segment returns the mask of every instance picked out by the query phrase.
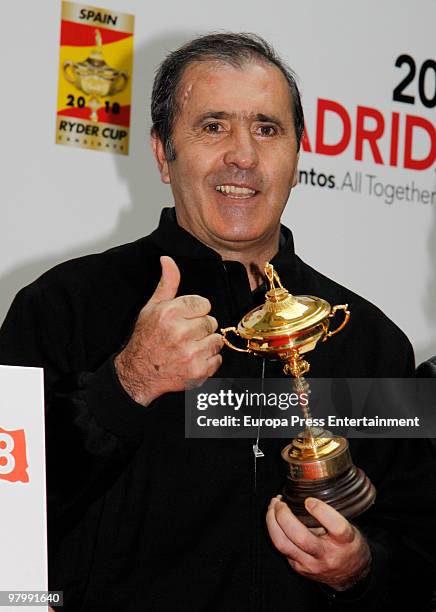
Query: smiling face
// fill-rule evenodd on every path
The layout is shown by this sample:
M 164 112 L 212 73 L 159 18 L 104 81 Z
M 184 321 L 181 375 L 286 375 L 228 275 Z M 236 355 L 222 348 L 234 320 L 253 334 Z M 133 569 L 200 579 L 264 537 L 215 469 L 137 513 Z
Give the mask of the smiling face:
M 288 84 L 280 70 L 272 64 L 257 61 L 247 62 L 240 68 L 216 61 L 194 62 L 186 68 L 179 85 L 178 98 L 180 109 L 173 131 L 172 139 L 177 159 L 166 162 L 163 146 L 157 136 L 153 136 L 153 147 L 163 181 L 172 185 L 178 223 L 204 243 L 218 251 L 240 251 L 255 246 L 262 248 L 278 240 L 280 218 L 295 180 L 298 155 Z

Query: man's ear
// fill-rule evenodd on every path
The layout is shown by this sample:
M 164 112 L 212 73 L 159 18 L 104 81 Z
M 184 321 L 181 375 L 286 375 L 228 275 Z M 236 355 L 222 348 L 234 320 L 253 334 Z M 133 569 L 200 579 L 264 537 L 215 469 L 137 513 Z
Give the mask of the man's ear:
M 295 187 L 298 183 L 298 168 L 300 153 L 297 154 L 296 162 L 293 179 L 292 186 L 293 187 Z
M 167 184 L 171 183 L 168 166 L 168 162 L 166 158 L 165 150 L 162 142 L 156 132 L 157 131 L 152 131 L 151 136 L 151 145 L 157 164 L 160 174 L 162 182 Z

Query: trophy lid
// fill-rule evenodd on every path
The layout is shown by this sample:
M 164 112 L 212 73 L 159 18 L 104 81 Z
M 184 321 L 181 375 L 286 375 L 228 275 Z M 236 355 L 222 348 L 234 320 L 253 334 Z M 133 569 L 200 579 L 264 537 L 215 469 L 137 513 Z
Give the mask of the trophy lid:
M 252 310 L 242 318 L 238 326 L 238 333 L 245 338 L 261 338 L 285 335 L 292 335 L 313 327 L 328 317 L 331 311 L 331 307 L 329 303 L 321 298 L 309 295 L 293 296 L 288 290 L 283 287 L 277 274 L 270 263 L 266 263 L 264 268 L 270 287 L 266 294 L 266 299 L 264 304 Z

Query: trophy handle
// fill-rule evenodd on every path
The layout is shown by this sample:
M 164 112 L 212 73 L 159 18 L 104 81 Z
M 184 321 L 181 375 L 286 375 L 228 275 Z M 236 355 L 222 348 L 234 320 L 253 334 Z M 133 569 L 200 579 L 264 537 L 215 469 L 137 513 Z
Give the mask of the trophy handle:
M 228 340 L 226 336 L 227 332 L 233 332 L 237 335 L 239 336 L 239 335 L 236 328 L 234 327 L 229 327 L 225 328 L 221 328 L 221 333 L 223 337 L 223 340 L 226 346 L 227 346 L 233 350 L 244 353 L 248 353 L 251 351 L 248 349 L 243 349 L 239 348 L 234 345 Z
M 68 60 L 64 62 L 63 67 L 63 72 L 65 77 L 68 82 L 75 85 L 76 83 L 77 78 L 74 69 L 74 63 L 70 60 Z M 68 71 L 69 70 L 71 70 L 72 74 L 74 75 L 72 78 Z
M 128 81 L 128 77 L 124 72 L 120 72 L 117 77 L 113 84 L 113 88 L 111 92 L 111 95 L 121 92 L 126 86 Z
M 337 305 L 333 306 L 332 310 L 328 318 L 333 318 L 338 310 L 344 310 L 345 317 L 341 324 L 334 330 L 329 332 L 324 336 L 323 341 L 324 341 L 338 333 L 346 326 L 349 321 L 350 317 L 350 312 L 348 309 L 348 304 L 343 305 Z

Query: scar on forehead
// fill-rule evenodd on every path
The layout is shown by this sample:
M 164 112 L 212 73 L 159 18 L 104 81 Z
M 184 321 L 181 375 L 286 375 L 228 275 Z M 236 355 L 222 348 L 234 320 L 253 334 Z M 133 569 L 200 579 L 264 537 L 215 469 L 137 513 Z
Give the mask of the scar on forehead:
M 185 107 L 191 96 L 193 88 L 193 84 L 191 83 L 187 85 L 185 90 L 182 94 L 180 98 L 180 108 L 182 109 Z

